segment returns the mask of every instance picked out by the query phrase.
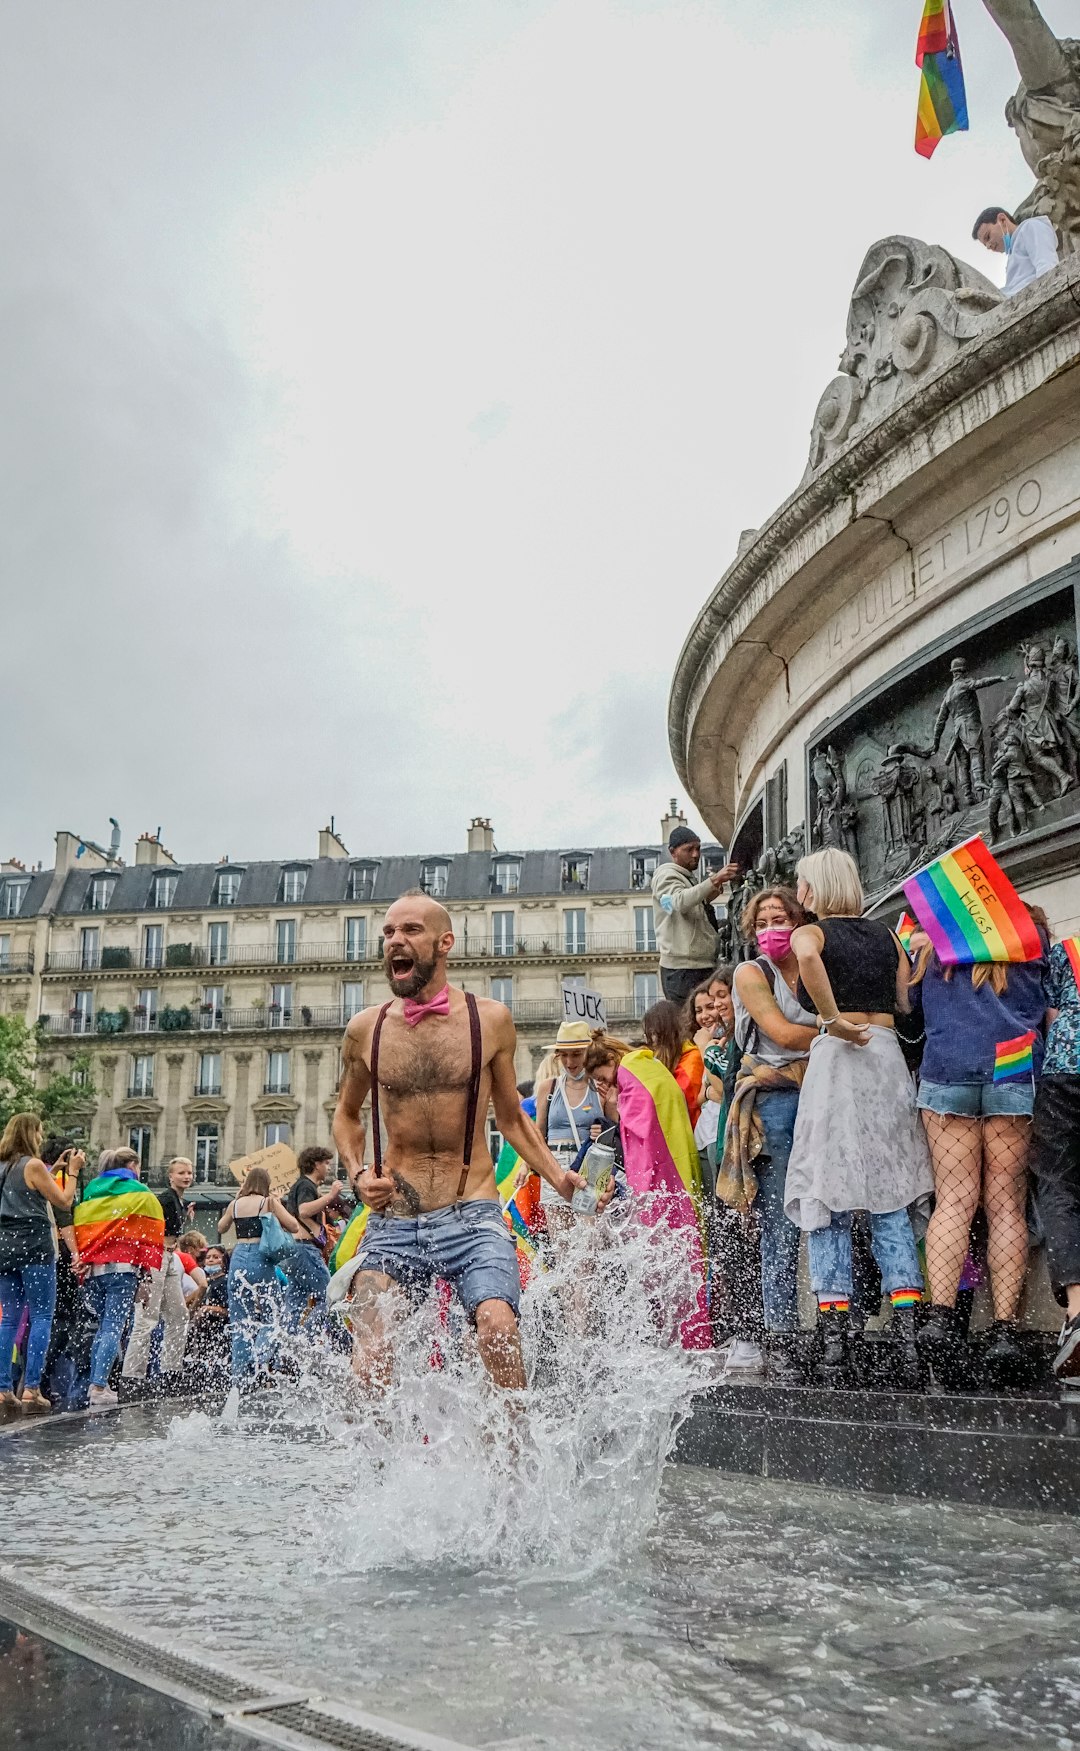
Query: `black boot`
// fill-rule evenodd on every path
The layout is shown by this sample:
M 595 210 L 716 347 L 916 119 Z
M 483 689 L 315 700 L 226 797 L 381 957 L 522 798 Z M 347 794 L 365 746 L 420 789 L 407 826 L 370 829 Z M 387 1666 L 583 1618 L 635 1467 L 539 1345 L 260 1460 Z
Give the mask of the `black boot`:
M 890 1385 L 897 1391 L 924 1391 L 928 1381 L 928 1372 L 919 1350 L 916 1337 L 915 1306 L 894 1309 L 889 1328 L 892 1352 L 890 1359 Z
M 968 1347 L 965 1339 L 963 1316 L 957 1309 L 935 1304 L 925 1306 L 922 1320 L 915 1333 L 919 1356 L 929 1368 L 937 1384 L 947 1392 L 971 1391 L 974 1382 Z
M 816 1372 L 821 1383 L 833 1387 L 842 1387 L 851 1384 L 851 1338 L 848 1312 L 831 1308 L 818 1311 L 818 1330 L 823 1344 Z
M 996 1320 L 986 1334 L 982 1360 L 986 1386 L 991 1391 L 1008 1390 L 1024 1384 L 1030 1371 L 1025 1352 L 1019 1337 L 1019 1329 L 1015 1320 Z
M 768 1332 L 765 1338 L 766 1364 L 766 1379 L 769 1384 L 785 1386 L 801 1386 L 805 1383 L 803 1373 L 799 1364 L 795 1334 Z

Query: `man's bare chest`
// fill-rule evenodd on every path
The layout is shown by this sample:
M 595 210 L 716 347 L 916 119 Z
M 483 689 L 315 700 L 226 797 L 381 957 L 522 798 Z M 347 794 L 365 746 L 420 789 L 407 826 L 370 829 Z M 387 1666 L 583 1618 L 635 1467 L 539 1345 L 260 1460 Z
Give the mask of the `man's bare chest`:
M 468 1035 L 461 1038 L 440 1036 L 426 1027 L 424 1032 L 410 1035 L 397 1031 L 390 1035 L 385 1031 L 380 1044 L 377 1070 L 380 1089 L 390 1097 L 466 1093 L 472 1078 L 472 1057 Z

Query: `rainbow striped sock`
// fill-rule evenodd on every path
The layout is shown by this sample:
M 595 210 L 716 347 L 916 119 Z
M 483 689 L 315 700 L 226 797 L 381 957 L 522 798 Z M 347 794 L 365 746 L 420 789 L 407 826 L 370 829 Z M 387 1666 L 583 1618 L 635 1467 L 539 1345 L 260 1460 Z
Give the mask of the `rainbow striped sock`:
M 922 1303 L 922 1289 L 897 1289 L 890 1292 L 889 1299 L 893 1308 L 909 1308 Z
M 834 1311 L 844 1313 L 849 1312 L 850 1308 L 849 1300 L 845 1298 L 819 1297 L 819 1312 Z

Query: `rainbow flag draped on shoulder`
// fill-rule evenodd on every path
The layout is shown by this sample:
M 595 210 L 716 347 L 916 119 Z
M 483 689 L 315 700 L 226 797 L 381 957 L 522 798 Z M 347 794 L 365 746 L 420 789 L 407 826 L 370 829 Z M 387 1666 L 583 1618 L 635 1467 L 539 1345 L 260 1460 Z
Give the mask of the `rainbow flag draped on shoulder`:
M 966 91 L 957 35 L 949 0 L 926 0 L 916 50 L 916 64 L 921 71 L 914 150 L 929 159 L 945 134 L 969 129 Z
M 150 1270 L 161 1266 L 164 1247 L 164 1218 L 159 1200 L 129 1171 L 101 1174 L 89 1183 L 74 1211 L 73 1222 L 81 1263 L 95 1265 L 111 1263 L 133 1265 Z
M 1041 959 L 1045 950 L 1032 916 L 983 841 L 977 834 L 947 853 L 904 882 L 905 895 L 943 964 L 963 965 L 984 962 L 1026 962 Z
M 687 1309 L 680 1325 L 683 1348 L 697 1350 L 712 1348 L 705 1287 L 705 1245 L 702 1219 L 702 1188 L 700 1163 L 685 1097 L 674 1078 L 648 1048 L 641 1048 L 625 1056 L 618 1071 L 619 1115 L 626 1179 L 633 1194 L 651 1195 L 649 1220 L 662 1221 L 685 1238 L 691 1267 L 699 1286 L 694 1305 Z

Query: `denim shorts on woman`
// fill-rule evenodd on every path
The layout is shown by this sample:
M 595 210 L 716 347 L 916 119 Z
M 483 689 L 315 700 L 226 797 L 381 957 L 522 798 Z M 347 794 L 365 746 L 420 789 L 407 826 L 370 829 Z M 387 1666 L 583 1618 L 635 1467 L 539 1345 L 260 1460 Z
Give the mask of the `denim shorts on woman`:
M 504 1301 L 517 1313 L 521 1296 L 516 1244 L 507 1226 L 499 1200 L 475 1199 L 409 1218 L 370 1213 L 356 1257 L 360 1271 L 377 1271 L 389 1277 L 415 1296 L 423 1293 L 437 1277 L 450 1282 L 470 1319 L 482 1302 L 491 1299 Z
M 983 1118 L 999 1116 L 1031 1117 L 1034 1105 L 1034 1085 L 1030 1076 L 1025 1079 L 995 1083 L 940 1084 L 923 1080 L 919 1084 L 917 1103 L 919 1109 L 943 1115 Z

